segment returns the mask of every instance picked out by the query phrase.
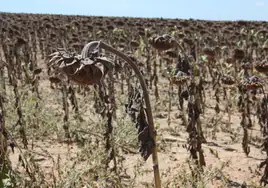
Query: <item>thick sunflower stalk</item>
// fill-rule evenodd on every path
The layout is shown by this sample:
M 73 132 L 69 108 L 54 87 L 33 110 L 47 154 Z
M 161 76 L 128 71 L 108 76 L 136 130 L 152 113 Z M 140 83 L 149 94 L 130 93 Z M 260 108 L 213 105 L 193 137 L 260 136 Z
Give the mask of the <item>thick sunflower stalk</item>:
M 267 96 L 264 96 L 261 101 L 259 105 L 258 103 L 258 109 L 257 111 L 259 115 L 258 114 L 259 124 L 260 124 L 262 129 L 263 129 L 263 133 L 264 139 L 262 146 L 262 152 L 263 150 L 266 154 L 266 160 L 265 160 L 260 164 L 260 168 L 263 168 L 264 166 L 264 172 L 262 177 L 260 181 L 261 184 L 264 184 L 265 187 L 268 183 L 268 136 L 267 132 L 268 124 L 268 100 Z
M 0 165 L 3 165 L 5 161 L 7 152 L 7 135 L 5 125 L 5 116 L 6 114 L 4 102 L 5 100 L 5 93 L 6 95 L 5 88 L 4 75 L 4 71 L 3 70 L 4 66 L 2 67 L 1 65 L 0 70 L 0 79 L 1 83 L 0 88 Z
M 152 37 L 150 42 L 152 46 L 160 51 L 165 51 L 176 47 L 180 49 L 183 55 L 183 59 L 180 55 L 175 56 L 179 59 L 175 69 L 171 68 L 168 69 L 167 72 L 169 78 L 170 84 L 169 92 L 171 93 L 173 84 L 179 87 L 180 96 L 179 100 L 181 109 L 183 109 L 183 104 L 184 100 L 188 100 L 188 109 L 187 107 L 188 115 L 188 120 L 183 116 L 183 120 L 187 126 L 187 131 L 189 135 L 188 144 L 189 144 L 188 149 L 190 152 L 192 158 L 198 167 L 201 171 L 206 164 L 204 155 L 202 147 L 202 143 L 206 142 L 205 138 L 203 134 L 201 123 L 200 116 L 203 112 L 202 111 L 203 98 L 202 94 L 203 90 L 203 79 L 196 79 L 194 73 L 194 67 L 191 63 L 190 59 L 186 53 L 186 51 L 181 45 L 176 42 L 174 38 L 170 36 L 165 34 L 166 35 L 156 37 Z M 197 175 L 196 170 L 192 170 L 193 177 L 196 179 L 198 174 Z M 171 94 L 169 94 L 169 114 L 171 107 Z M 169 125 L 170 123 L 170 117 L 168 117 Z M 184 86 L 185 90 L 181 91 Z M 194 57 L 196 53 L 192 53 Z M 190 83 L 190 85 L 187 84 Z
M 19 88 L 17 77 L 18 73 L 15 67 L 16 67 L 16 65 L 13 58 L 11 57 L 16 57 L 16 59 L 19 59 L 20 57 L 17 52 L 18 52 L 19 49 L 21 44 L 19 46 L 18 41 L 14 43 L 5 44 L 1 47 L 3 47 L 4 55 L 6 61 L 7 67 L 8 76 L 10 85 L 14 86 L 13 87 L 13 92 L 15 96 L 15 108 L 17 112 L 18 118 L 18 122 L 17 120 L 16 126 L 19 125 L 20 129 L 19 127 L 20 136 L 21 136 L 24 147 L 25 148 L 29 147 L 28 146 L 28 142 L 26 134 L 26 125 L 23 114 L 21 103 L 21 97 L 20 93 Z

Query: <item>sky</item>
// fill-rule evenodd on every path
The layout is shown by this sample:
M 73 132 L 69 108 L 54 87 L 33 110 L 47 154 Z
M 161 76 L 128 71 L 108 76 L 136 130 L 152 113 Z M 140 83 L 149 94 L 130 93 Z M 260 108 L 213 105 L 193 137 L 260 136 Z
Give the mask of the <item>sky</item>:
M 0 12 L 27 13 L 37 13 L 60 14 L 76 15 L 99 16 L 119 16 L 130 17 L 169 18 L 190 19 L 188 18 L 207 20 L 255 20 L 268 21 L 268 0 L 0 0 Z

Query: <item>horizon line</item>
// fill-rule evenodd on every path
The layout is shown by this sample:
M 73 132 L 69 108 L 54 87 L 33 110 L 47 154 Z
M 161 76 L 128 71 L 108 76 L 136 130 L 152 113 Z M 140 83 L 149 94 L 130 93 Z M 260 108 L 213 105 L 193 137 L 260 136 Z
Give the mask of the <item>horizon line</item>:
M 190 18 L 183 18 L 165 17 L 151 17 L 133 16 L 114 16 L 100 15 L 96 15 L 78 14 L 74 14 L 70 13 L 70 14 L 50 13 L 46 13 L 28 12 L 15 12 L 9 11 L 11 12 L 1 11 L 0 9 L 0 14 L 6 13 L 7 14 L 30 14 L 35 15 L 33 14 L 40 15 L 51 15 L 68 16 L 72 16 L 91 17 L 97 17 L 116 18 L 121 18 L 140 19 L 155 19 L 174 20 L 181 20 L 192 21 L 190 20 L 200 21 L 219 22 L 236 22 L 240 21 L 253 22 L 268 22 L 268 21 L 264 20 L 243 20 L 245 19 L 229 20 L 206 19 Z

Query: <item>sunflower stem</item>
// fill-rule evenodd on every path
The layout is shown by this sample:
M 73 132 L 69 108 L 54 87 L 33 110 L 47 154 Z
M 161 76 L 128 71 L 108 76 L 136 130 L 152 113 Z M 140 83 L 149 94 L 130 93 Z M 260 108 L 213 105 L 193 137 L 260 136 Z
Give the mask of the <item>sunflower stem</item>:
M 134 71 L 138 78 L 140 82 L 142 90 L 143 90 L 145 104 L 146 106 L 146 111 L 148 120 L 149 128 L 150 135 L 151 135 L 155 143 L 153 147 L 152 157 L 154 174 L 155 183 L 155 187 L 157 188 L 161 188 L 161 182 L 160 177 L 158 160 L 156 142 L 156 132 L 154 126 L 152 111 L 150 102 L 149 95 L 144 77 L 140 71 L 135 63 L 128 57 L 123 53 L 119 51 L 105 43 L 101 41 L 99 41 L 99 46 L 100 50 L 101 48 L 114 54 L 118 56 L 127 62 L 131 67 Z

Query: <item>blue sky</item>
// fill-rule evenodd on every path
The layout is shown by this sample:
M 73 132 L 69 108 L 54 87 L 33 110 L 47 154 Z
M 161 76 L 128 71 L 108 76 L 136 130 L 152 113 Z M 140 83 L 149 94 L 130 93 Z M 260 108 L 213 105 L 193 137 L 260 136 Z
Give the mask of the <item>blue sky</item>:
M 218 20 L 261 20 L 268 21 L 268 0 L 0 0 L 0 12 L 11 12 L 40 13 L 82 15 L 109 16 L 145 17 L 181 18 L 186 19 L 191 18 L 195 19 Z

